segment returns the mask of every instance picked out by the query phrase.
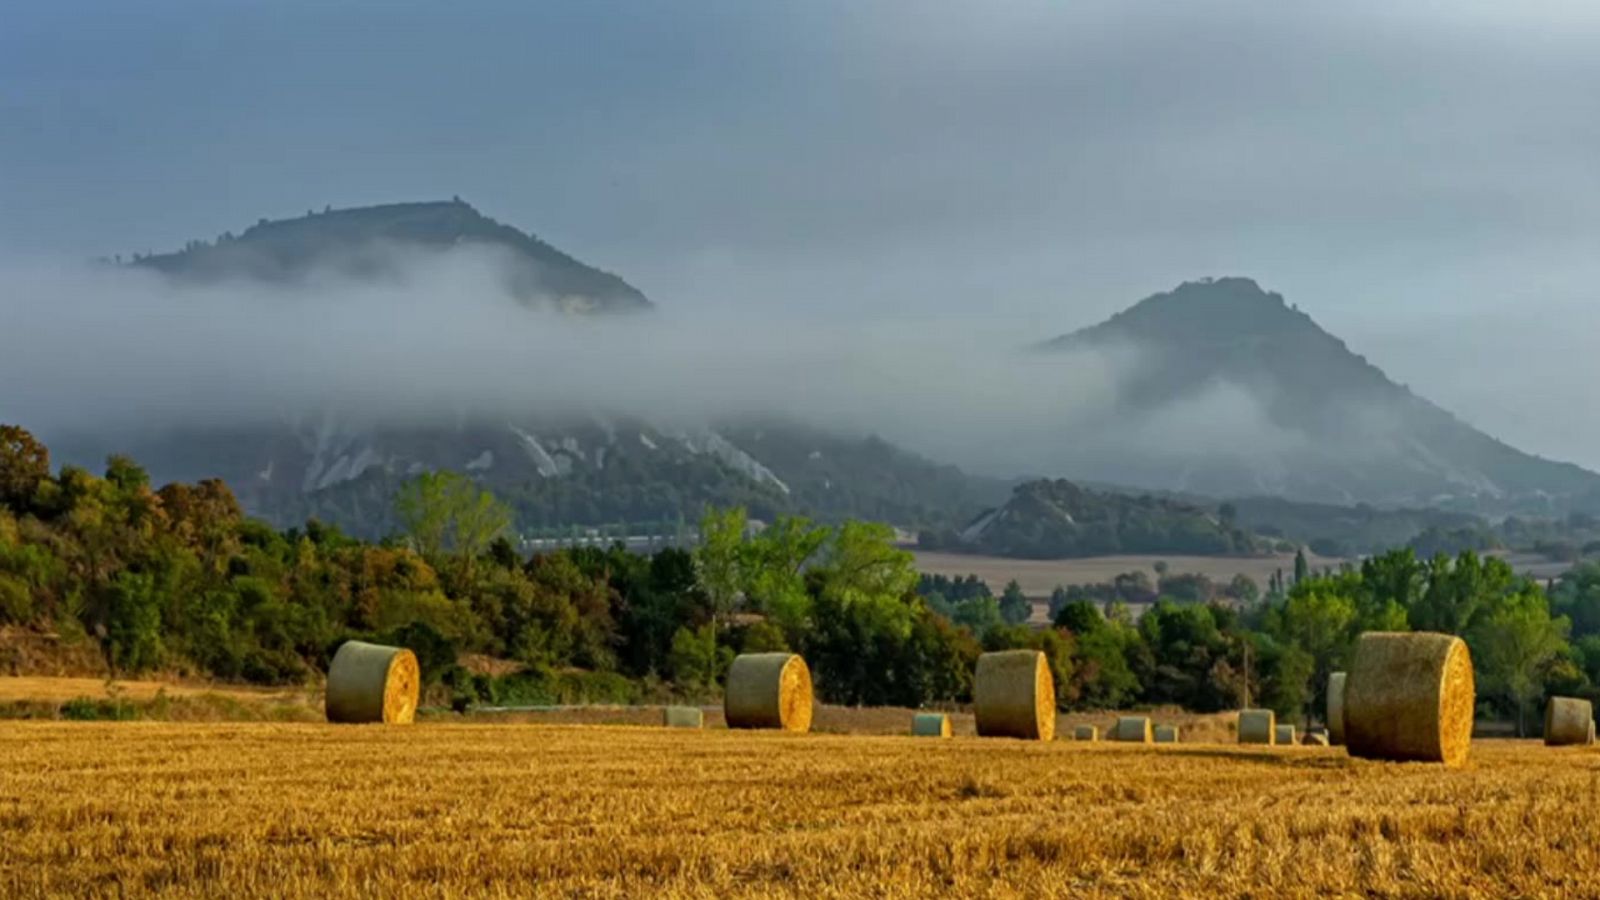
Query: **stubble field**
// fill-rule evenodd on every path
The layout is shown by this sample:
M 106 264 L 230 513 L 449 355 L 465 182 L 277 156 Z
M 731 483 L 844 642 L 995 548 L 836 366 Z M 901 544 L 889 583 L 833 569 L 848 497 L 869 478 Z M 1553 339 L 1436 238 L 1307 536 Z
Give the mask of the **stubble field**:
M 394 728 L 292 724 L 0 723 L 0 896 L 578 896 L 609 897 L 842 896 L 1341 895 L 1418 896 L 1595 895 L 1600 864 L 1600 753 L 1584 748 L 1550 750 L 1529 742 L 1479 742 L 1467 770 L 1352 761 L 1340 749 L 1042 744 L 966 737 L 944 741 L 895 736 L 670 731 L 646 727 L 428 723 Z

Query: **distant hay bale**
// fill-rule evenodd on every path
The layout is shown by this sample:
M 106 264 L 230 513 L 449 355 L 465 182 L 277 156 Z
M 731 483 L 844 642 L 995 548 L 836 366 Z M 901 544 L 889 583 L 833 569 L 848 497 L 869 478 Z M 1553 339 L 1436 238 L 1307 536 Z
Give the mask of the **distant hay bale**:
M 1327 733 L 1318 731 L 1320 732 L 1309 732 L 1303 737 L 1301 743 L 1305 746 L 1316 746 L 1327 747 L 1330 743 Z
M 663 723 L 665 727 L 697 729 L 703 728 L 704 722 L 704 713 L 699 707 L 675 706 L 668 706 L 663 709 Z
M 1097 726 L 1087 725 L 1080 725 L 1075 727 L 1074 732 L 1074 740 L 1094 742 L 1099 740 L 1099 730 Z
M 1238 723 L 1238 739 L 1240 744 L 1254 744 L 1271 745 L 1275 742 L 1276 726 L 1275 711 L 1268 709 L 1249 709 L 1240 712 Z
M 1275 728 L 1275 732 L 1274 743 L 1278 745 L 1286 745 L 1291 746 L 1296 743 L 1296 729 L 1294 725 L 1290 724 L 1278 724 Z
M 1474 678 L 1469 649 L 1460 638 L 1445 634 L 1368 632 L 1359 637 L 1344 689 L 1344 738 L 1352 757 L 1400 761 L 1431 761 L 1459 767 L 1469 754 L 1475 699 Z
M 729 728 L 754 729 L 778 729 L 794 732 L 809 732 L 813 710 L 812 682 L 807 665 L 799 655 L 784 652 L 742 654 L 735 658 L 728 672 L 724 701 L 725 718 Z
M 913 717 L 911 734 L 915 736 L 923 736 L 947 738 L 951 736 L 951 725 L 949 715 L 941 713 L 917 713 Z
M 1578 745 L 1593 743 L 1593 709 L 1590 701 L 1576 698 L 1564 697 L 1551 697 L 1546 707 L 1544 726 L 1544 743 L 1549 746 Z
M 1333 745 L 1342 745 L 1345 741 L 1345 700 L 1347 672 L 1335 672 L 1330 675 L 1327 687 L 1326 720 L 1329 743 Z
M 1179 743 L 1180 735 L 1180 731 L 1178 726 L 1170 725 L 1161 725 L 1154 728 L 1154 742 L 1159 744 L 1164 743 Z
M 1151 720 L 1147 717 L 1129 716 L 1119 717 L 1111 735 L 1112 740 L 1122 742 L 1153 743 L 1153 736 Z
M 977 733 L 981 736 L 994 736 L 1049 741 L 1055 737 L 1056 705 L 1053 677 L 1044 654 L 1035 650 L 1012 650 L 981 654 L 976 668 L 973 694 Z
M 405 724 L 414 721 L 420 687 L 420 667 L 412 650 L 348 640 L 336 651 L 328 672 L 325 707 L 328 721 L 338 723 L 370 723 Z

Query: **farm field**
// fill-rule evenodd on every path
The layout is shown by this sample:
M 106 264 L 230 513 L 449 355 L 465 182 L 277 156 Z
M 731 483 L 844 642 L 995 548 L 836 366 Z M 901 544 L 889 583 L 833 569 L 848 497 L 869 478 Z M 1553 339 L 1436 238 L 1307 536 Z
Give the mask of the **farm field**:
M 977 574 L 997 596 L 1009 580 L 1015 579 L 1029 597 L 1048 597 L 1055 587 L 1108 582 L 1120 574 L 1143 570 L 1154 583 L 1156 576 L 1153 566 L 1157 561 L 1166 561 L 1172 574 L 1198 573 L 1224 584 L 1238 574 L 1248 575 L 1264 588 L 1269 577 L 1276 571 L 1293 572 L 1293 556 L 1229 557 L 1126 555 L 1055 560 L 1033 560 L 939 552 L 914 552 L 917 569 L 921 572 L 951 576 Z M 1313 556 L 1307 558 L 1313 569 L 1337 565 L 1344 560 Z
M 609 726 L 439 724 L 384 728 L 294 724 L 0 723 L 0 896 L 511 896 L 666 897 L 1314 895 L 1473 896 L 1592 894 L 1600 860 L 1600 822 L 1591 812 L 1600 790 L 1600 753 L 1584 748 L 1552 750 L 1530 742 L 1480 741 L 1466 770 L 1355 761 L 1336 748 L 1245 748 L 1224 744 L 1159 747 L 850 735 L 790 735 Z

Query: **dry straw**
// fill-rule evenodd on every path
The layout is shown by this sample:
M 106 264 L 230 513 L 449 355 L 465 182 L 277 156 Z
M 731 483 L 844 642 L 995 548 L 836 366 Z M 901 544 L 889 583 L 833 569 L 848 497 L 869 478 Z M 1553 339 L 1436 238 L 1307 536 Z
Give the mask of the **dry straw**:
M 981 736 L 996 736 L 1048 741 L 1054 738 L 1056 721 L 1055 692 L 1052 674 L 1043 653 L 1035 650 L 1013 650 L 981 654 L 977 664 L 974 683 L 974 705 L 977 733 Z
M 1153 743 L 1153 737 L 1151 720 L 1147 717 L 1126 716 L 1119 717 L 1111 735 L 1112 740 L 1124 742 Z
M 1469 650 L 1462 639 L 1446 634 L 1368 632 L 1359 638 L 1344 690 L 1344 736 L 1351 756 L 1398 761 L 1434 761 L 1457 767 L 1465 762 L 1469 751 L 1475 699 L 1474 678 Z
M 1347 672 L 1334 672 L 1329 677 L 1327 688 L 1326 720 L 1329 743 L 1333 745 L 1342 745 L 1345 741 L 1344 735 L 1345 727 L 1345 699 Z
M 1094 742 L 1099 740 L 1099 730 L 1097 726 L 1087 725 L 1077 725 L 1074 730 L 1074 739 L 1078 741 L 1085 741 Z
M 329 668 L 326 693 L 326 715 L 329 722 L 403 724 L 412 722 L 417 708 L 420 683 L 420 671 L 417 659 L 411 650 L 348 640 L 338 649 Z
M 911 733 L 915 736 L 923 736 L 947 738 L 951 736 L 951 723 L 948 715 L 941 713 L 918 713 L 913 716 Z
M 810 731 L 813 702 L 811 677 L 806 663 L 799 655 L 783 652 L 743 654 L 735 658 L 729 670 L 724 700 L 725 718 L 729 728 L 758 729 L 779 729 L 795 732 Z
M 1290 724 L 1280 724 L 1275 726 L 1275 734 L 1274 743 L 1278 745 L 1286 745 L 1291 746 L 1296 743 L 1296 729 L 1294 725 Z
M 1154 742 L 1159 744 L 1164 743 L 1171 743 L 1175 744 L 1180 742 L 1180 731 L 1178 726 L 1170 725 L 1162 725 L 1154 727 Z
M 1238 738 L 1240 744 L 1256 744 L 1271 745 L 1275 742 L 1276 728 L 1275 711 L 1268 709 L 1249 709 L 1240 712 L 1238 724 Z
M 677 706 L 666 706 L 663 711 L 663 723 L 665 727 L 697 729 L 703 728 L 704 722 L 704 713 L 699 707 Z
M 1544 743 L 1551 746 L 1590 744 L 1593 740 L 1593 714 L 1591 701 L 1567 697 L 1552 697 L 1547 704 L 1544 723 Z

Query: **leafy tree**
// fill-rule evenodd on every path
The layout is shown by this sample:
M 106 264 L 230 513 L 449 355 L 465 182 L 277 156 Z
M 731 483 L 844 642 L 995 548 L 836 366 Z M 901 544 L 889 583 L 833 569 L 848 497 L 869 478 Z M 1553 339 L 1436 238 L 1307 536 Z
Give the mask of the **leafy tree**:
M 50 476 L 49 450 L 22 427 L 0 424 L 0 506 L 8 506 L 19 512 L 26 511 L 32 505 L 36 491 Z
M 1019 625 L 1025 623 L 1032 615 L 1032 605 L 1023 592 L 1016 580 L 1010 580 L 1005 587 L 1000 600 L 1000 613 L 1005 622 L 1012 625 Z
M 744 536 L 746 514 L 743 508 L 735 507 L 722 510 L 708 507 L 700 522 L 700 541 L 694 553 L 695 566 L 699 581 L 711 604 L 714 621 L 730 613 L 740 593 L 743 582 Z
M 1543 688 L 1542 675 L 1551 664 L 1568 653 L 1566 637 L 1570 629 L 1568 619 L 1551 617 L 1546 598 L 1536 586 L 1527 585 L 1523 589 L 1503 598 L 1483 618 L 1473 634 L 1474 663 L 1490 690 L 1501 692 L 1515 706 L 1519 736 L 1525 734 L 1526 708 L 1538 700 Z
M 451 472 L 433 472 L 417 476 L 402 486 L 395 500 L 395 510 L 402 527 L 414 546 L 424 557 L 433 559 L 448 553 L 457 555 L 468 569 L 511 524 L 510 509 L 464 475 Z

